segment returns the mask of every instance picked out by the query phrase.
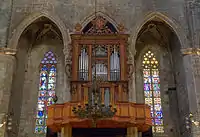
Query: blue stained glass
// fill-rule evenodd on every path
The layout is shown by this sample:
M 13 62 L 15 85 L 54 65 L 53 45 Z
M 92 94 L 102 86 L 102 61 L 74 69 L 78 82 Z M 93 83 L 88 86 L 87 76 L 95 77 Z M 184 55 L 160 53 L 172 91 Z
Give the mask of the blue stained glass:
M 144 90 L 146 91 L 151 90 L 151 84 L 144 84 Z
M 52 65 L 51 69 L 50 67 L 50 72 L 56 72 L 56 69 L 54 65 Z
M 153 89 L 154 91 L 157 90 L 155 91 L 160 90 L 160 84 L 153 84 Z
M 46 91 L 39 91 L 39 96 L 45 96 L 46 95 Z
M 40 125 L 38 126 L 44 125 L 44 119 L 36 119 L 36 125 Z
M 144 67 L 143 71 L 144 85 L 144 89 L 145 103 L 151 106 L 151 113 L 153 128 L 152 126 L 152 131 L 158 133 L 162 133 L 164 132 L 163 121 L 163 116 L 161 103 L 160 86 L 159 70 L 158 69 L 159 64 L 154 54 L 150 51 L 149 51 L 144 54 L 143 67 Z
M 36 126 L 35 131 L 35 132 L 39 134 L 43 133 L 44 129 L 43 131 L 43 126 Z
M 43 71 L 48 71 L 48 67 L 45 65 L 40 69 Z
M 154 119 L 152 119 L 152 124 L 155 125 Z
M 163 118 L 162 111 L 155 111 L 155 117 L 159 119 L 162 119 Z
M 155 119 L 155 125 L 162 125 L 162 120 L 160 119 Z
M 37 100 L 45 101 L 46 99 L 46 97 L 45 96 L 41 96 L 37 98 L 39 99 Z
M 40 79 L 38 97 L 37 112 L 37 116 L 35 127 L 35 133 L 40 134 L 46 134 L 47 127 L 46 126 L 45 122 L 47 118 L 47 112 L 48 114 L 47 106 L 51 105 L 54 103 L 52 97 L 55 96 L 55 90 L 56 84 L 55 86 L 56 80 L 56 61 L 57 63 L 56 59 L 51 51 L 50 51 L 43 56 L 45 56 L 41 62 Z M 48 88 L 48 92 L 47 90 Z
M 38 111 L 38 117 L 41 118 L 44 116 L 44 112 L 42 111 Z

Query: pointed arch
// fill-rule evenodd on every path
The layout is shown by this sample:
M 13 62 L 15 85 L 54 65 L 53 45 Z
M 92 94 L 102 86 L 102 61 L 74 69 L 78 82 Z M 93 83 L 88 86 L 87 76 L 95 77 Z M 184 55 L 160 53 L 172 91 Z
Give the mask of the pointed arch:
M 188 42 L 183 28 L 181 27 L 180 23 L 176 22 L 176 21 L 171 19 L 166 15 L 162 13 L 158 12 L 152 12 L 148 14 L 143 18 L 140 19 L 142 20 L 139 20 L 136 24 L 135 30 L 133 31 L 134 33 L 129 37 L 131 38 L 130 41 L 131 45 L 130 47 L 132 52 L 134 53 L 136 44 L 137 37 L 142 28 L 147 22 L 154 21 L 160 21 L 165 23 L 172 31 L 173 32 L 175 33 L 179 40 L 181 47 L 184 48 L 188 46 Z
M 67 48 L 70 42 L 69 30 L 65 27 L 65 24 L 61 21 L 59 17 L 54 14 L 50 12 L 36 12 L 31 14 L 22 21 L 13 32 L 14 32 L 8 44 L 8 48 L 14 49 L 18 49 L 18 42 L 20 38 L 20 37 L 26 28 L 32 23 L 38 19 L 42 17 L 45 17 L 51 21 L 56 24 L 56 25 L 59 29 L 62 35 L 63 42 L 64 46 L 64 48 Z
M 94 19 L 95 19 L 95 16 L 100 16 L 104 18 L 113 25 L 118 32 L 119 32 L 118 28 L 117 27 L 118 25 L 115 20 L 114 20 L 106 14 L 100 11 L 99 11 L 97 12 L 95 13 L 97 14 L 94 13 L 88 16 L 80 23 L 83 28 L 85 28 L 85 26 L 89 23 Z

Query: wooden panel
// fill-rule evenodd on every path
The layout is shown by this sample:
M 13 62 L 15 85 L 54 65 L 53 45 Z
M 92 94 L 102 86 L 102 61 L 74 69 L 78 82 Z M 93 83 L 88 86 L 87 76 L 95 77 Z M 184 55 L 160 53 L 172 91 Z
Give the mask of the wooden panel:
M 126 128 L 132 126 L 137 126 L 139 129 L 139 131 L 146 131 L 151 126 L 150 109 L 151 108 L 146 105 L 142 104 L 128 103 L 116 103 L 117 111 L 116 115 L 113 118 L 109 119 L 104 119 L 97 122 L 97 127 L 101 128 L 104 127 L 108 128 L 115 127 L 119 127 Z M 73 126 L 71 127 L 87 128 L 92 126 L 91 120 L 89 119 L 80 119 L 74 115 L 72 111 L 73 107 L 78 105 L 77 103 L 73 103 L 67 102 L 69 103 L 62 104 L 58 104 L 48 107 L 49 112 L 48 115 L 47 125 L 55 130 L 59 130 L 61 129 L 61 125 L 70 124 Z
M 73 52 L 72 57 L 72 79 L 73 81 L 77 80 L 78 76 L 77 77 L 78 72 L 77 74 L 78 70 L 78 56 L 79 58 L 78 51 L 78 44 L 75 42 L 73 42 L 73 49 L 72 54 Z
M 63 105 L 57 105 L 56 111 L 54 113 L 54 118 L 57 119 L 62 119 L 63 113 L 62 115 L 63 111 Z
M 124 46 L 122 42 L 120 42 L 120 74 L 121 72 L 120 78 L 122 81 L 125 80 L 125 74 L 124 76 L 125 72 L 125 68 L 124 70 L 125 65 L 124 61 L 125 63 L 125 57 L 124 59 L 125 54 L 125 50 Z

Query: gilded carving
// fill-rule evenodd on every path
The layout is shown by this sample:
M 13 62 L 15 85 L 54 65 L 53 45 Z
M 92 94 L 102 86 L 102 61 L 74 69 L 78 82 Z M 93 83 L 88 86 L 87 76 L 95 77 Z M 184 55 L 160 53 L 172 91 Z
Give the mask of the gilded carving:
M 188 48 L 184 49 L 181 49 L 182 54 L 185 55 L 200 55 L 200 48 Z
M 77 32 L 81 32 L 82 27 L 80 23 L 77 23 L 75 26 L 75 31 Z
M 120 32 L 124 32 L 125 28 L 123 24 L 121 22 L 120 25 L 119 23 L 117 27 L 119 31 Z
M 200 48 L 189 48 L 185 49 L 182 49 L 181 51 L 183 55 L 192 55 L 192 61 L 193 73 L 195 77 L 200 77 Z
M 17 50 L 15 49 L 8 48 L 2 47 L 1 49 L 0 47 L 0 52 L 1 54 L 12 55 L 14 56 L 16 54 Z

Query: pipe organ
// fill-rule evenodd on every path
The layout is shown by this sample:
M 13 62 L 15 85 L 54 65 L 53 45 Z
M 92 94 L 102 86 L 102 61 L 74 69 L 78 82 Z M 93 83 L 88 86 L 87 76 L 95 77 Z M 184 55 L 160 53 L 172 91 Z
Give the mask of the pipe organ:
M 107 106 L 111 105 L 117 107 L 117 114 L 113 118 L 97 121 L 97 128 L 112 128 L 123 127 L 121 128 L 137 127 L 139 131 L 147 131 L 151 126 L 151 122 L 150 109 L 147 105 L 143 104 L 137 104 L 129 101 L 129 92 L 133 92 L 128 90 L 128 75 L 127 52 L 127 43 L 129 35 L 123 33 L 117 32 L 116 28 L 110 23 L 101 17 L 98 17 L 92 21 L 81 30 L 83 31 L 71 34 L 72 44 L 72 61 L 71 84 L 71 101 L 63 104 L 57 104 L 49 106 L 48 117 L 47 125 L 56 131 L 60 131 L 62 127 L 68 126 L 64 129 L 69 129 L 69 125 L 73 128 L 87 128 L 91 127 L 91 123 L 89 119 L 82 120 L 75 116 L 72 111 L 73 106 L 78 104 L 82 105 L 88 102 L 88 97 L 93 98 L 93 94 L 90 89 L 93 83 L 93 79 L 95 74 L 97 79 L 100 79 L 100 93 L 101 103 Z

